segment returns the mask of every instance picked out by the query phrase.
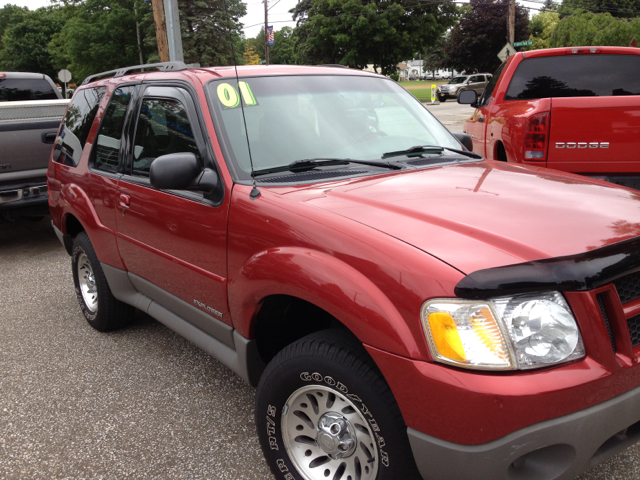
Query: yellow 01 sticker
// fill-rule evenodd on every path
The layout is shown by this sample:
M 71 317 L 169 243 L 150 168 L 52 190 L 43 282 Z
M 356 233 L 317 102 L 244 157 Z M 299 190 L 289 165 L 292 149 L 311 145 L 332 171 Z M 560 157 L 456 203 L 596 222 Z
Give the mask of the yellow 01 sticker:
M 240 103 L 240 97 L 236 89 L 231 85 L 227 83 L 222 83 L 218 85 L 217 90 L 218 99 L 225 109 L 229 109 L 236 108 Z M 245 106 L 254 106 L 258 104 L 254 96 L 248 83 L 246 82 L 238 82 L 239 89 L 242 95 L 242 99 Z

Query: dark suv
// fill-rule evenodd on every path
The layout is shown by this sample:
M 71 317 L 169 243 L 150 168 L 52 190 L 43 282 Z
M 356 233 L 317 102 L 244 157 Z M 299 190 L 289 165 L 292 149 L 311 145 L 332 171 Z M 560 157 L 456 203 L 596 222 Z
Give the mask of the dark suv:
M 128 74 L 151 66 L 124 68 L 108 79 L 90 79 L 76 91 L 58 136 L 48 170 L 52 224 L 70 256 L 77 301 L 88 323 L 102 332 L 128 324 L 139 308 L 203 349 L 257 388 L 255 417 L 261 446 L 274 475 L 280 480 L 519 479 L 569 479 L 640 439 L 640 290 L 640 197 L 634 191 L 544 169 L 487 161 L 465 149 L 414 97 L 389 78 L 356 70 L 329 67 L 255 66 L 193 69 L 175 63 L 158 65 L 165 71 Z

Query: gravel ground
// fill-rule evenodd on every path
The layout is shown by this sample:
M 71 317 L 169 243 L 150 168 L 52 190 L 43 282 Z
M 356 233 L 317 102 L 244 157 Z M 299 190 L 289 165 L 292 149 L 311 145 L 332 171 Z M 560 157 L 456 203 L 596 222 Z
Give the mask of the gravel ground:
M 146 315 L 139 314 L 133 325 L 117 332 L 105 334 L 92 329 L 81 314 L 73 292 L 70 259 L 56 238 L 48 218 L 40 222 L 15 225 L 0 224 L 0 479 L 272 479 L 262 455 L 255 432 L 253 409 L 255 392 L 230 371 L 191 344 Z
M 0 224 L 0 480 L 47 479 L 266 479 L 272 478 L 261 453 L 255 432 L 253 410 L 255 392 L 223 366 L 148 316 L 139 313 L 133 325 L 117 332 L 103 334 L 92 329 L 81 314 L 73 292 L 70 259 L 56 239 L 48 218 L 38 223 Z M 640 478 L 640 446 L 634 446 L 581 476 L 580 480 L 627 480 Z

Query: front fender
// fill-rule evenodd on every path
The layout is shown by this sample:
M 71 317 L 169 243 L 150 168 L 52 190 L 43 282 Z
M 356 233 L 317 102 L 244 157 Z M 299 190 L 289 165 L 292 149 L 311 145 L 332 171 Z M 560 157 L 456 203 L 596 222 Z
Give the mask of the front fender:
M 263 299 L 271 295 L 288 295 L 300 298 L 311 303 L 333 315 L 365 344 L 402 356 L 416 358 L 420 356 L 420 350 L 405 320 L 385 294 L 364 275 L 349 265 L 330 255 L 312 249 L 297 247 L 278 247 L 265 250 L 251 257 L 242 265 L 237 276 L 230 280 L 228 287 L 229 305 L 235 328 L 245 337 L 252 339 L 256 314 Z

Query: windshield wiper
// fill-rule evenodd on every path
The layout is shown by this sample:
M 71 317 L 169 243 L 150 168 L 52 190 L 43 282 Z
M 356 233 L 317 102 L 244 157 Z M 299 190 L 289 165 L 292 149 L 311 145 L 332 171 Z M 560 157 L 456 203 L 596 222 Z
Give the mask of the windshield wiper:
M 399 156 L 414 156 L 421 155 L 424 153 L 441 153 L 445 150 L 460 154 L 475 159 L 482 159 L 482 156 L 472 152 L 446 147 L 434 145 L 417 145 L 404 150 L 389 152 L 383 154 L 382 159 Z
M 263 169 L 254 171 L 252 175 L 257 176 L 288 171 L 295 172 L 307 171 L 315 168 L 319 166 L 329 166 L 338 165 L 359 164 L 387 168 L 395 170 L 402 169 L 400 165 L 384 162 L 360 160 L 355 160 L 347 158 L 315 158 L 311 159 L 307 159 L 297 160 L 287 165 Z

